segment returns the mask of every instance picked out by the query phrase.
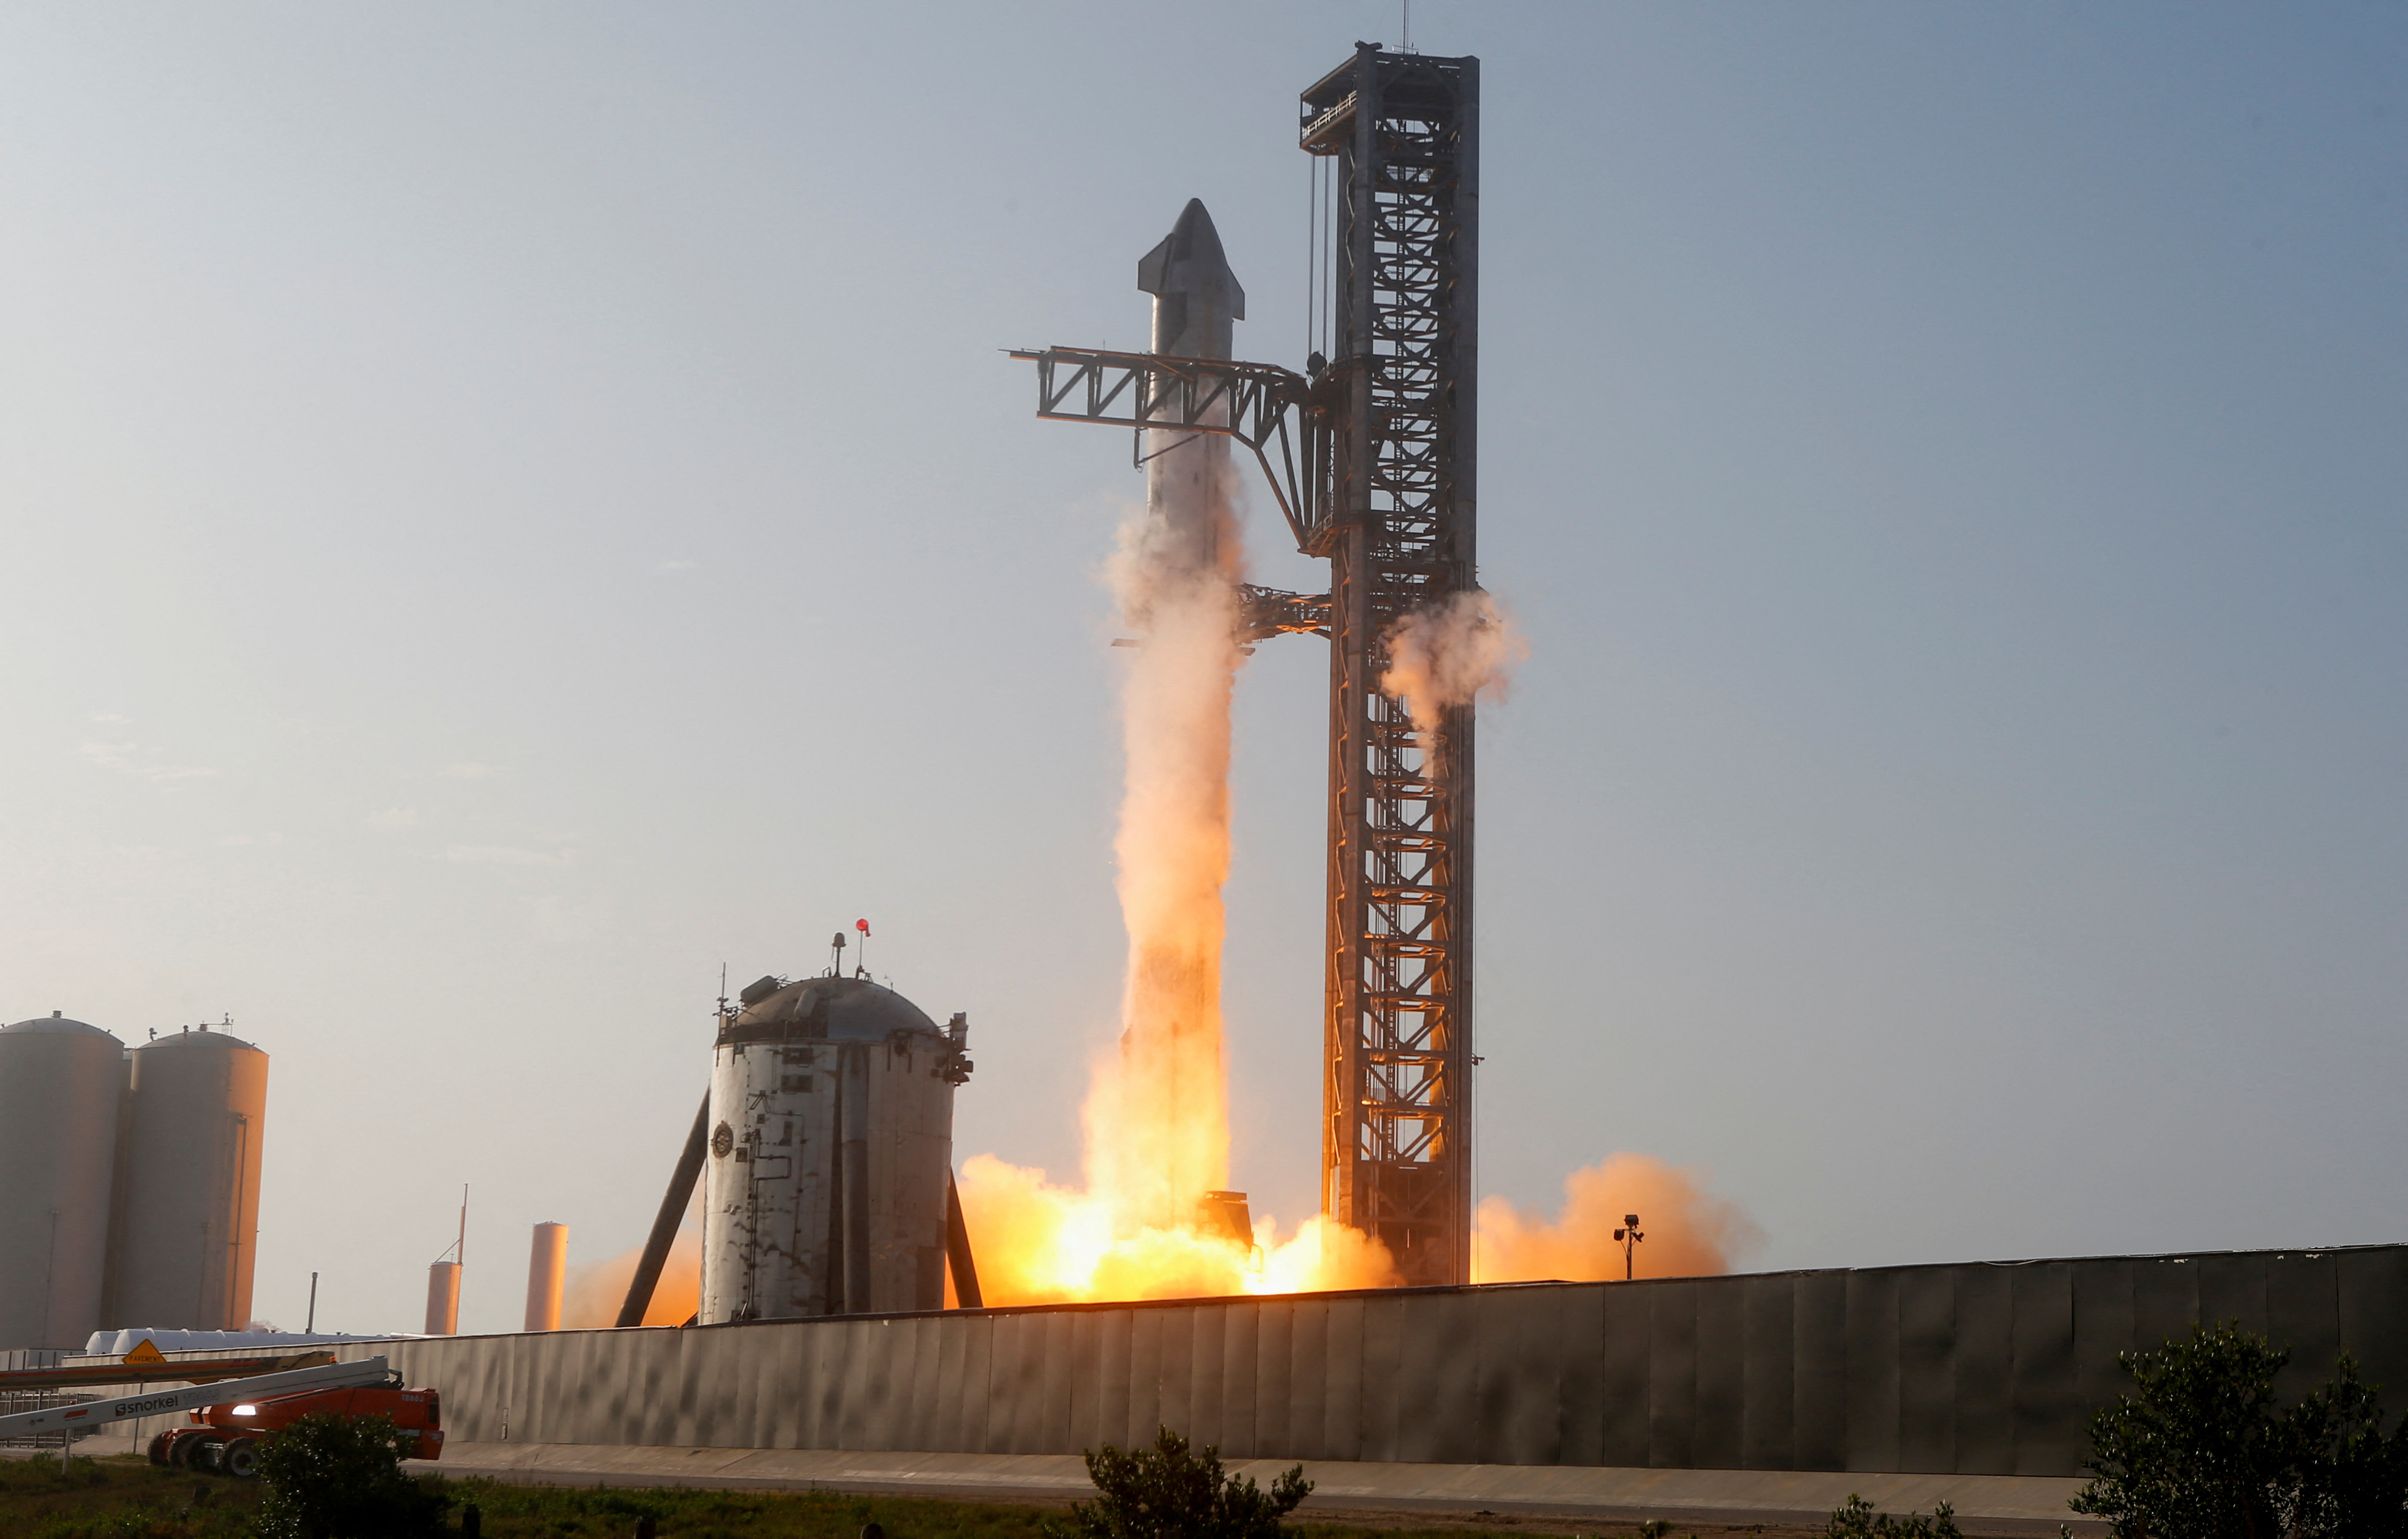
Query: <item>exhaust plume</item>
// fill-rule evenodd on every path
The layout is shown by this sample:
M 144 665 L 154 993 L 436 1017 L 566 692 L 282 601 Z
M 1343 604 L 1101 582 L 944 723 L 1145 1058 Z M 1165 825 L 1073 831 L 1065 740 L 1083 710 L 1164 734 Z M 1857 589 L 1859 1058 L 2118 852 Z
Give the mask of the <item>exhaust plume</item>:
M 1565 1204 L 1555 1218 L 1521 1211 L 1502 1196 L 1488 1196 L 1479 1205 L 1473 1247 L 1474 1282 L 1618 1280 L 1624 1276 L 1624 1247 L 1612 1236 L 1627 1214 L 1638 1213 L 1645 1238 L 1631 1252 L 1636 1277 L 1715 1275 L 1727 1273 L 1732 1259 L 1762 1242 L 1762 1233 L 1738 1206 L 1704 1191 L 1699 1175 L 1640 1154 L 1616 1153 L 1565 1177 Z
M 1128 949 L 1118 1053 L 1096 1068 L 1084 1110 L 1084 1191 L 1051 1185 L 1044 1175 L 982 1155 L 964 1165 L 958 1187 L 989 1304 L 1224 1294 L 1287 1288 L 1369 1286 L 1394 1274 L 1376 1246 L 1312 1222 L 1283 1245 L 1264 1222 L 1251 1246 L 1199 1218 L 1198 1201 L 1228 1184 L 1229 1148 L 1220 981 L 1229 839 L 1230 703 L 1239 664 L 1243 551 L 1226 435 L 1146 429 L 1147 507 L 1125 530 L 1109 572 L 1125 620 L 1139 635 L 1121 694 L 1125 773 L 1115 854 Z M 1203 205 L 1191 200 L 1171 234 L 1139 264 L 1140 289 L 1155 296 L 1151 350 L 1174 357 L 1226 359 L 1245 301 Z
M 1472 588 L 1453 593 L 1438 604 L 1402 615 L 1389 627 L 1385 637 L 1390 662 L 1379 684 L 1383 692 L 1405 700 L 1417 728 L 1424 734 L 1436 734 L 1446 709 L 1469 704 L 1484 691 L 1501 698 L 1509 688 L 1511 674 L 1528 656 L 1528 644 L 1490 592 Z

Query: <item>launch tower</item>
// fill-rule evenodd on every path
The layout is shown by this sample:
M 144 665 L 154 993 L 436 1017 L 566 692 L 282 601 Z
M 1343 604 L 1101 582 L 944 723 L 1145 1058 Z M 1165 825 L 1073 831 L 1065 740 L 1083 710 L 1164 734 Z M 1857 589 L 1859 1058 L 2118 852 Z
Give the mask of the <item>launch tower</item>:
M 1474 465 L 1477 321 L 1477 61 L 1392 53 L 1360 44 L 1354 58 L 1303 93 L 1302 148 L 1334 162 L 1333 343 L 1325 377 L 1331 400 L 1330 520 L 1308 550 L 1330 559 L 1331 692 L 1323 1197 L 1325 1211 L 1383 1241 L 1412 1284 L 1469 1281 L 1472 867 L 1474 722 L 1470 703 L 1448 707 L 1435 734 L 1418 733 L 1403 704 L 1381 691 L 1389 631 L 1399 618 L 1476 586 Z
M 1478 60 L 1423 56 L 1359 43 L 1352 59 L 1302 93 L 1300 148 L 1327 164 L 1326 260 L 1327 356 L 1316 351 L 1301 377 L 1277 365 L 1059 348 L 1014 354 L 1039 364 L 1039 416 L 1146 429 L 1226 434 L 1254 451 L 1301 550 L 1331 562 L 1331 591 L 1319 596 L 1248 589 L 1250 638 L 1310 631 L 1332 642 L 1322 1203 L 1326 1213 L 1383 1241 L 1412 1285 L 1469 1281 L 1472 870 L 1474 721 L 1470 704 L 1452 705 L 1426 734 L 1381 686 L 1397 621 L 1476 587 L 1475 513 L 1478 167 Z

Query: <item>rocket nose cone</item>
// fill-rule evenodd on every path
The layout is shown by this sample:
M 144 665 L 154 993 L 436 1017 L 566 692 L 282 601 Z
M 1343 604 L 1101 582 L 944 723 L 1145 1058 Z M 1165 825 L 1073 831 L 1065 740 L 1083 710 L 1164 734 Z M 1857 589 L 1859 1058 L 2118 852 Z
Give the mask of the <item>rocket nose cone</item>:
M 1198 261 L 1204 265 L 1226 270 L 1226 263 L 1216 227 L 1200 198 L 1190 198 L 1174 226 L 1169 237 L 1176 260 Z
M 1217 229 L 1200 198 L 1190 198 L 1170 233 L 1140 261 L 1138 288 L 1142 292 L 1157 295 L 1217 292 L 1227 298 L 1231 316 L 1243 319 L 1243 290 L 1229 268 Z

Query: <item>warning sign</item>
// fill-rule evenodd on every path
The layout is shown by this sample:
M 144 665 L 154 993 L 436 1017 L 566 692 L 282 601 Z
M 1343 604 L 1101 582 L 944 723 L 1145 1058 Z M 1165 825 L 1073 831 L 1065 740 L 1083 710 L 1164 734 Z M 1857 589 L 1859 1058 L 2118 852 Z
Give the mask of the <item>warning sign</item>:
M 155 1346 L 151 1340 L 146 1337 L 121 1361 L 129 1365 L 164 1363 L 166 1360 L 164 1355 Z

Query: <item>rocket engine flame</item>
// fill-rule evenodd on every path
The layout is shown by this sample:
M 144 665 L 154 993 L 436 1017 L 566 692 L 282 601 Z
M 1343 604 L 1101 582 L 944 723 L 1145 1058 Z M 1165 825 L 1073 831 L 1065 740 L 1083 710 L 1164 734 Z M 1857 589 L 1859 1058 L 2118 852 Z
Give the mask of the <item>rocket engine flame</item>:
M 1251 1247 L 1191 1221 L 1169 1227 L 1128 1226 L 1108 1194 L 1049 1184 L 1043 1173 L 981 1154 L 965 1162 L 960 1178 L 961 1198 L 977 1253 L 982 1294 L 990 1305 L 1293 1292 L 1393 1286 L 1400 1279 L 1385 1249 L 1358 1233 L 1315 1216 L 1283 1242 L 1272 1218 L 1257 1218 Z

